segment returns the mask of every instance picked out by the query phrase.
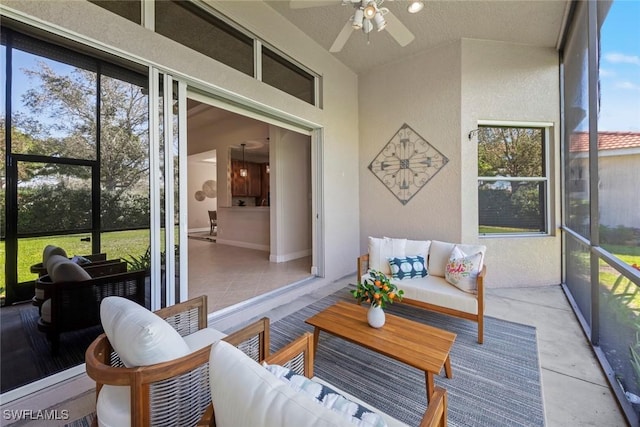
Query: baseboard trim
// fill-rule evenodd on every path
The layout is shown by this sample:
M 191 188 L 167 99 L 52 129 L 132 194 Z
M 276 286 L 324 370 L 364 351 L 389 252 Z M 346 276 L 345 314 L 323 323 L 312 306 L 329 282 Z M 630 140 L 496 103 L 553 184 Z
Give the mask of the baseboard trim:
M 302 251 L 294 252 L 288 254 L 278 255 L 270 255 L 269 262 L 277 262 L 275 263 L 285 262 L 304 257 L 312 255 L 311 249 L 307 249 Z
M 223 244 L 250 249 L 252 249 L 269 252 L 270 250 L 269 245 L 265 245 L 261 244 L 238 241 L 216 238 L 218 244 Z

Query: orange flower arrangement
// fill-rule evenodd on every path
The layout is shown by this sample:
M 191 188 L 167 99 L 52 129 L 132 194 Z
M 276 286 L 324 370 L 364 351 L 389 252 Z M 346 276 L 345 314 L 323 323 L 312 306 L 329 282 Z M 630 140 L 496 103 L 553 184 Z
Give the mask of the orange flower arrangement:
M 369 270 L 369 277 L 365 279 L 363 283 L 358 283 L 355 289 L 350 291 L 355 298 L 361 301 L 383 308 L 387 305 L 397 301 L 401 301 L 404 293 L 404 291 L 398 289 L 396 285 L 391 283 L 388 277 L 384 274 L 375 270 Z

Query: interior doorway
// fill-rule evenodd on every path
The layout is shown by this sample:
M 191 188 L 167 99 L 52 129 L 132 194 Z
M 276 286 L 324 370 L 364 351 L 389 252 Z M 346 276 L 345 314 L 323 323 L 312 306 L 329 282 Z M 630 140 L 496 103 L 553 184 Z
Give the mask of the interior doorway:
M 188 207 L 188 291 L 190 296 L 205 294 L 209 295 L 209 313 L 220 310 L 261 296 L 277 289 L 311 278 L 313 260 L 312 213 L 311 137 L 190 98 L 187 102 Z M 217 218 L 215 228 L 211 228 L 209 210 L 214 210 Z

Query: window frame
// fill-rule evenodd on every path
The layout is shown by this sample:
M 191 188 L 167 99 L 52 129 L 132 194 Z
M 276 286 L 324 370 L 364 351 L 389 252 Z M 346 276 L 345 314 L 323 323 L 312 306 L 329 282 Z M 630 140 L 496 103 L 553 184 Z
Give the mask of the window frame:
M 552 235 L 551 214 L 551 205 L 550 152 L 551 140 L 554 124 L 549 122 L 507 121 L 499 120 L 479 120 L 477 123 L 477 132 L 482 127 L 522 128 L 537 129 L 541 129 L 543 138 L 542 161 L 543 174 L 539 177 L 485 177 L 478 174 L 477 178 L 476 191 L 478 191 L 478 186 L 481 181 L 494 181 L 543 182 L 545 191 L 544 201 L 545 205 L 543 209 L 544 215 L 545 230 L 536 232 L 518 232 L 484 233 L 480 233 L 479 206 L 479 198 L 478 201 L 478 222 L 477 229 L 479 238 L 529 237 L 544 237 Z M 478 160 L 478 152 L 476 152 L 476 163 Z

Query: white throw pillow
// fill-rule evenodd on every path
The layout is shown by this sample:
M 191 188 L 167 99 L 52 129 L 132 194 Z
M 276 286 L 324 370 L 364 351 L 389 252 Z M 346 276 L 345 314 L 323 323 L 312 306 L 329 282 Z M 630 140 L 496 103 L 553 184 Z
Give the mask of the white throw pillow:
M 453 250 L 446 266 L 445 280 L 463 291 L 473 293 L 477 292 L 477 277 L 480 271 L 480 266 L 483 255 L 479 252 L 469 255 L 465 254 L 457 245 Z
M 442 242 L 443 241 L 432 240 L 429 251 L 428 268 L 429 274 L 433 276 L 445 277 L 445 268 L 453 249 L 454 249 L 455 245 L 454 243 Z
M 421 256 L 426 261 L 428 257 L 430 245 L 431 245 L 431 240 L 422 241 L 424 240 L 406 240 L 405 251 L 405 256 Z
M 317 427 L 354 426 L 338 414 L 318 404 L 302 393 L 298 393 L 240 350 L 225 341 L 219 341 L 212 345 L 209 364 L 211 396 L 214 407 L 216 426 L 221 427 L 253 426 L 272 427 Z
M 46 262 L 43 265 L 47 271 L 47 275 L 48 273 L 51 277 L 53 270 L 57 265 L 57 264 L 65 262 L 69 262 L 68 258 L 61 255 L 60 255 L 55 254 L 48 257 Z
M 389 265 L 388 258 L 401 258 L 405 256 L 405 248 L 407 240 L 403 239 L 387 238 L 389 237 L 379 238 L 369 237 L 368 253 L 369 255 L 369 269 L 377 270 L 387 275 L 391 275 L 391 270 Z
M 112 296 L 102 300 L 100 308 L 101 324 L 111 344 L 120 357 L 126 367 L 146 366 L 176 359 L 190 353 L 190 349 L 178 332 L 168 323 L 154 313 L 132 301 L 122 297 Z

